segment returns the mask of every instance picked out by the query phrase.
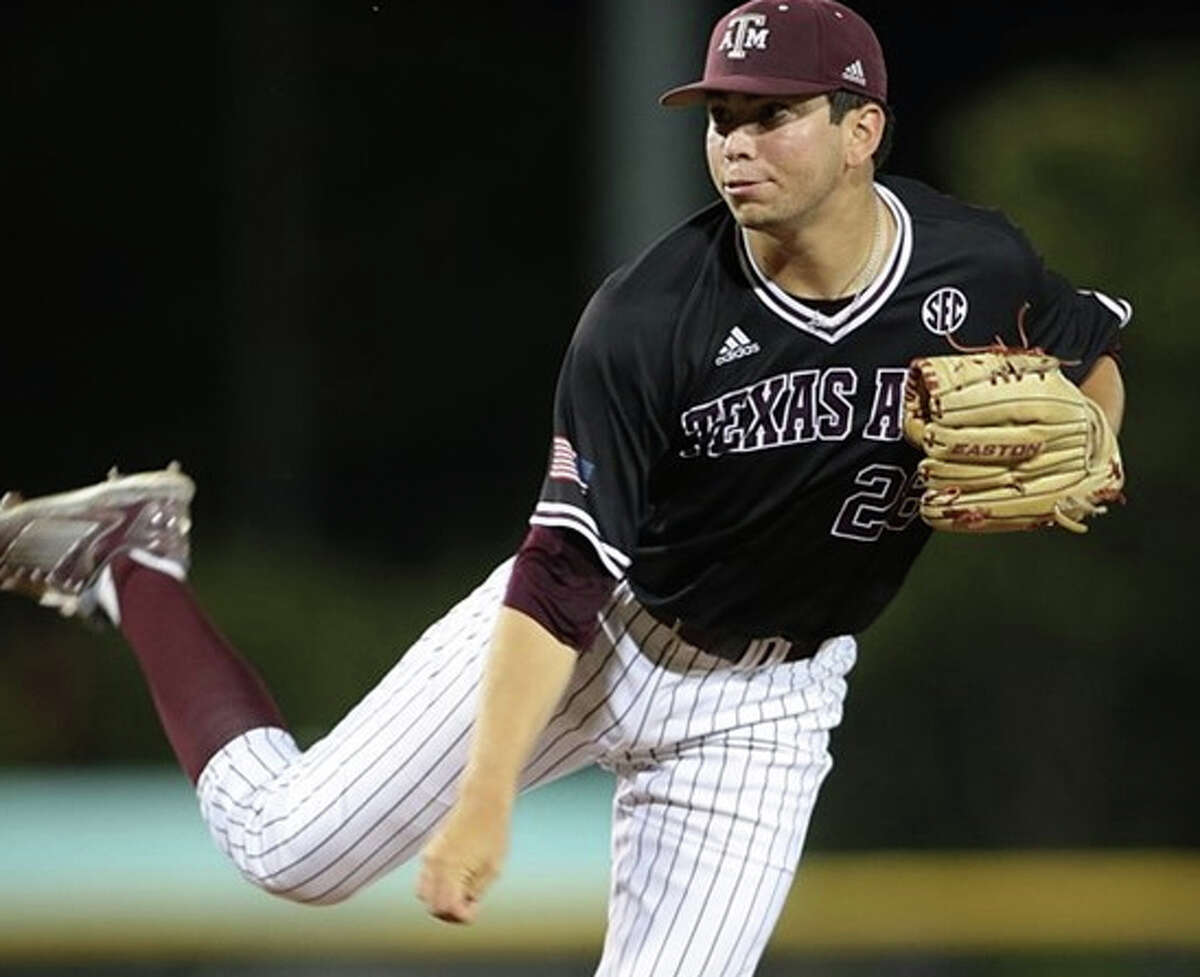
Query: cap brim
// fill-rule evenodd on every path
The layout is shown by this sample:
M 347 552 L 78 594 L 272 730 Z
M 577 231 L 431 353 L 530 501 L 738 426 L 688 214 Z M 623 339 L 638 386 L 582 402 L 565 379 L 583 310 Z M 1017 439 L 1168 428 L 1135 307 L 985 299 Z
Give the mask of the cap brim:
M 668 107 L 684 107 L 699 104 L 710 94 L 724 92 L 752 95 L 790 95 L 794 96 L 822 94 L 837 89 L 827 83 L 810 82 L 770 77 L 731 76 L 723 79 L 703 80 L 669 90 L 659 98 L 659 104 Z

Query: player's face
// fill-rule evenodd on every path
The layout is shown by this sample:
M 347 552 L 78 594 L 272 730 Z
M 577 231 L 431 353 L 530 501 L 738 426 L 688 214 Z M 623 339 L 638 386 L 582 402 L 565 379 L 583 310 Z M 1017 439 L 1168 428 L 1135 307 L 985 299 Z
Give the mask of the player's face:
M 707 159 L 712 180 L 737 221 L 747 228 L 767 230 L 805 223 L 837 187 L 844 170 L 845 150 L 843 126 L 831 124 L 829 99 L 824 95 L 799 97 L 749 96 L 733 93 L 713 93 L 708 100 Z

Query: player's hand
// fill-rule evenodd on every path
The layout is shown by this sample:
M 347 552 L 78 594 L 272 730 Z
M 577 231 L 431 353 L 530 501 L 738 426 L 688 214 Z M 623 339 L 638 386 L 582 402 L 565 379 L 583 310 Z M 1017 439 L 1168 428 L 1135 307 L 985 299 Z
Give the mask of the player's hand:
M 473 921 L 479 900 L 498 874 L 507 850 L 512 802 L 467 801 L 460 797 L 424 849 L 416 893 L 434 917 L 448 922 L 468 923 Z

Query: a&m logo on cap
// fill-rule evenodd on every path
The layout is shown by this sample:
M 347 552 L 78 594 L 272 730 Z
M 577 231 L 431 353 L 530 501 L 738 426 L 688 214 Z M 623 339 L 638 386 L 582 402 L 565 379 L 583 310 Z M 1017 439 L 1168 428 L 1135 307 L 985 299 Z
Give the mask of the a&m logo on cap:
M 740 60 L 747 58 L 747 49 L 766 50 L 770 30 L 765 26 L 767 21 L 766 15 L 757 13 L 748 13 L 731 18 L 727 24 L 725 34 L 717 50 L 726 52 L 726 58 Z

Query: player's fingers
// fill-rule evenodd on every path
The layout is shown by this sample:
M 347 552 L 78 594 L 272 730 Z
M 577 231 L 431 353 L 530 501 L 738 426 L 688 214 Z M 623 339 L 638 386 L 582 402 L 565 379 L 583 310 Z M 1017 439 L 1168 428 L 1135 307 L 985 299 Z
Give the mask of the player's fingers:
M 467 923 L 473 921 L 476 912 L 477 898 L 477 889 L 472 883 L 472 876 L 465 866 L 436 857 L 429 857 L 424 861 L 418 881 L 417 892 L 418 896 L 433 916 L 446 922 Z
M 435 899 L 434 904 L 429 907 L 430 914 L 442 921 L 458 924 L 468 924 L 474 921 L 476 913 L 477 902 L 461 890 L 456 892 L 448 893 L 439 899 Z
M 426 905 L 431 915 L 443 921 L 455 923 L 468 923 L 473 921 L 476 909 L 476 900 L 460 878 L 444 877 L 434 879 Z

